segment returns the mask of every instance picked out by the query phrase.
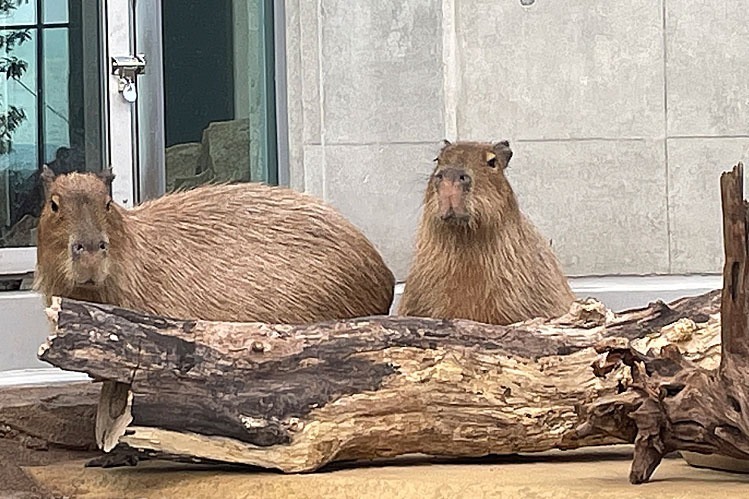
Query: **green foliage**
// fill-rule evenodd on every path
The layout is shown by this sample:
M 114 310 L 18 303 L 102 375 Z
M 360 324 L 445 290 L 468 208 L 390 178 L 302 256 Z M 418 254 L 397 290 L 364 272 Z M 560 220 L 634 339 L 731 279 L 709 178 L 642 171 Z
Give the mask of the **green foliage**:
M 5 55 L 0 57 L 0 74 L 4 74 L 6 79 L 20 80 L 28 68 L 28 62 L 9 54 L 15 49 L 31 39 L 30 30 L 26 29 L 0 32 L 0 49 Z M 0 113 L 0 155 L 9 153 L 12 149 L 12 137 L 14 132 L 26 119 L 25 111 L 21 108 L 8 104 L 4 111 Z M 23 4 L 27 4 L 29 0 L 0 0 L 0 13 L 7 15 Z M 0 108 L 4 107 L 0 102 Z
M 0 35 L 0 49 L 12 50 L 14 48 L 31 39 L 30 29 L 25 29 L 23 30 L 13 31 L 6 35 Z
M 0 12 L 8 13 L 13 10 L 15 10 L 19 6 L 23 4 L 28 4 L 30 0 L 0 0 Z

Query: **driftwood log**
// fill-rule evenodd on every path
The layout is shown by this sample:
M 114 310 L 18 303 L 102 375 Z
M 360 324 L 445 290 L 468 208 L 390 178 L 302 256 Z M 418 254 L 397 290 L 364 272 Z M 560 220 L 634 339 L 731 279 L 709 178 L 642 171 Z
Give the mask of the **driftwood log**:
M 119 390 L 103 392 L 99 410 L 111 426 L 101 429 L 99 443 L 107 452 L 119 443 L 160 456 L 190 456 L 201 459 L 251 464 L 292 472 L 313 471 L 332 461 L 372 459 L 414 453 L 442 456 L 478 456 L 632 442 L 631 428 L 613 415 L 607 423 L 577 431 L 586 406 L 626 390 L 631 382 L 631 368 L 615 354 L 600 354 L 608 345 L 626 349 L 631 342 L 640 353 L 674 343 L 690 358 L 710 369 L 719 363 L 719 291 L 665 305 L 661 302 L 616 316 L 593 299 L 576 303 L 568 315 L 549 321 L 538 320 L 505 327 L 461 321 L 390 317 L 377 317 L 302 326 L 185 321 L 149 316 L 112 306 L 56 299 L 49 311 L 55 330 L 40 351 L 40 358 L 63 369 L 87 373 L 96 379 L 118 381 Z
M 631 368 L 632 380 L 624 393 L 595 401 L 586 408 L 587 420 L 579 434 L 584 435 L 589 431 L 594 434 L 604 431 L 626 432 L 636 445 L 630 476 L 631 483 L 647 482 L 664 455 L 675 450 L 721 455 L 739 459 L 749 459 L 749 331 L 747 322 L 749 317 L 749 210 L 743 194 L 743 166 L 740 162 L 733 171 L 721 174 L 721 186 L 725 258 L 721 310 L 722 323 L 720 364 L 717 369 L 705 369 L 690 362 L 675 346 L 666 346 L 657 354 L 652 351 L 643 356 L 632 347 L 600 349 L 611 359 L 618 359 Z M 611 427 L 612 416 L 617 416 L 615 428 Z
M 438 456 L 477 456 L 624 443 L 636 444 L 630 482 L 647 482 L 663 456 L 675 449 L 749 459 L 749 402 L 747 308 L 749 217 L 741 188 L 743 172 L 741 164 L 721 177 L 726 257 L 723 291 L 615 314 L 594 300 L 578 300 L 567 315 L 553 320 L 535 320 L 504 327 L 471 322 L 399 317 L 376 317 L 300 326 L 189 321 L 150 316 L 107 305 L 55 299 L 48 312 L 54 328 L 38 357 L 63 369 L 88 373 L 93 379 L 117 381 L 113 390 L 103 390 L 98 409 L 97 441 L 106 452 L 121 444 L 159 456 L 251 464 L 291 472 L 313 471 L 333 461 L 362 460 L 416 453 Z

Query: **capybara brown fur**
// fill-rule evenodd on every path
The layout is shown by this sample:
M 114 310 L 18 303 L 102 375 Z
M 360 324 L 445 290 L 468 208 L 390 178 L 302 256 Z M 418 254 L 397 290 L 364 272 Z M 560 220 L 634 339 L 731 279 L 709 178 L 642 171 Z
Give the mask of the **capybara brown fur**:
M 45 201 L 38 226 L 38 258 L 35 286 L 48 300 L 53 296 L 110 304 L 173 318 L 298 324 L 389 313 L 394 291 L 394 277 L 371 242 L 337 211 L 317 198 L 288 189 L 257 183 L 206 185 L 153 199 L 131 209 L 119 206 L 110 198 L 111 172 L 55 174 L 44 168 Z
M 417 235 L 415 253 L 398 309 L 400 315 L 423 316 L 447 319 L 459 318 L 494 324 L 509 324 L 537 317 L 556 317 L 566 313 L 575 298 L 548 242 L 521 211 L 516 197 L 504 173 L 513 154 L 508 141 L 489 143 L 445 141 L 425 191 L 422 216 Z

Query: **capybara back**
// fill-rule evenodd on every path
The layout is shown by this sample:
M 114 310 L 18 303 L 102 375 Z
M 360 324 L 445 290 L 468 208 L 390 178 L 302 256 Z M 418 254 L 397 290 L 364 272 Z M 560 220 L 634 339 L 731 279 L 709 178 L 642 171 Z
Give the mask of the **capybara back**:
M 55 295 L 117 305 L 160 315 L 211 320 L 303 323 L 388 313 L 393 295 L 394 277 L 371 242 L 336 210 L 313 197 L 284 188 L 255 183 L 209 185 L 160 197 L 129 210 L 114 204 L 108 194 L 111 174 L 68 174 L 55 177 L 51 171 L 44 170 L 46 200 L 38 227 L 38 262 L 36 288 L 48 297 Z

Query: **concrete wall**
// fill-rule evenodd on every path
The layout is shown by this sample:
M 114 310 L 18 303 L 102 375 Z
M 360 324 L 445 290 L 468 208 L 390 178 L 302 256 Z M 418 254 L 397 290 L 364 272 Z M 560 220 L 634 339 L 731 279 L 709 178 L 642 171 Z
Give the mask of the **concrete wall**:
M 290 109 L 291 185 L 321 196 L 334 204 L 373 239 L 401 280 L 406 276 L 423 187 L 441 139 L 511 140 L 515 154 L 508 174 L 526 211 L 550 239 L 569 275 L 701 273 L 719 272 L 722 262 L 719 190 L 719 172 L 749 157 L 749 80 L 744 70 L 749 64 L 749 11 L 738 4 L 711 0 L 633 0 L 625 3 L 612 0 L 538 0 L 526 7 L 518 0 L 316 0 L 287 1 L 288 96 Z

